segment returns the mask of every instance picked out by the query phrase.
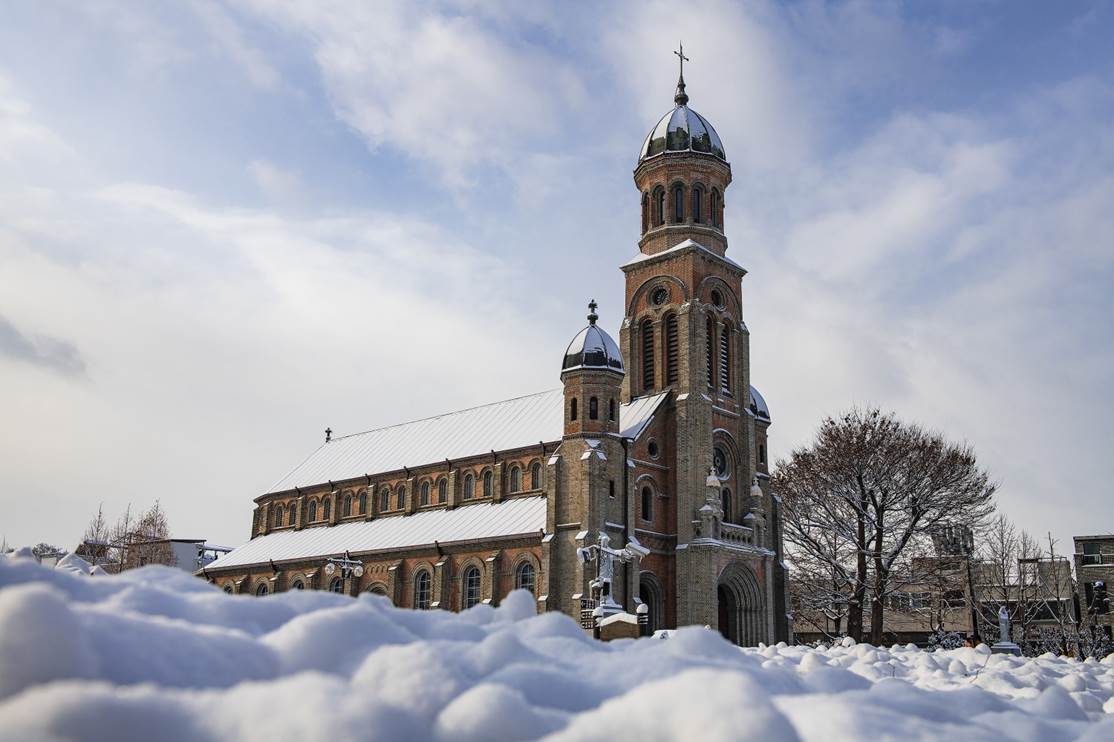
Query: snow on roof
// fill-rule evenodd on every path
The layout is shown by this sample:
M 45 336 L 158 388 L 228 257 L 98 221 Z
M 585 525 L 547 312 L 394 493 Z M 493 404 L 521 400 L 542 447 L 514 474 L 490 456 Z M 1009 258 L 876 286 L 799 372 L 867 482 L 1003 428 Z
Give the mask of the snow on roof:
M 640 253 L 620 266 L 621 269 L 637 265 L 644 262 L 663 258 L 675 253 L 691 249 L 695 249 L 703 252 L 715 259 L 723 262 L 745 273 L 746 269 L 728 257 L 719 255 L 705 246 L 691 239 L 687 239 L 672 248 L 653 254 Z
M 274 484 L 267 492 L 277 492 L 397 470 L 482 455 L 489 452 L 516 449 L 558 440 L 563 436 L 564 396 L 563 388 L 548 391 L 415 421 L 336 438 L 324 444 L 293 470 Z M 666 394 L 638 398 L 620 407 L 620 429 L 624 436 L 637 438 Z
M 368 521 L 349 522 L 330 527 L 315 527 L 298 530 L 284 530 L 258 537 L 211 562 L 205 569 L 213 569 L 265 563 L 269 560 L 279 561 L 316 558 L 348 552 L 357 553 L 431 545 L 436 541 L 442 544 L 472 540 L 537 534 L 545 529 L 546 501 L 545 496 L 516 497 L 499 503 L 472 504 L 451 509 L 442 508 L 422 511 L 406 516 L 390 516 Z
M 645 396 L 633 399 L 630 403 L 620 406 L 620 434 L 626 438 L 637 439 L 649 424 L 658 408 L 669 392 L 662 392 L 657 394 Z

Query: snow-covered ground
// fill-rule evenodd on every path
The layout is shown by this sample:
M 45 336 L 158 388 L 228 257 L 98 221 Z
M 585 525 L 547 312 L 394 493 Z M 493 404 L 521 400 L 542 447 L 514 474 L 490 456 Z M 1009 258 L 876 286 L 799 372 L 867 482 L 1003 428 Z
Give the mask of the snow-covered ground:
M 265 597 L 229 596 L 176 569 L 150 567 L 116 576 L 87 576 L 78 569 L 46 569 L 27 559 L 0 559 L 0 740 L 147 740 L 198 742 L 213 740 L 510 740 L 542 738 L 588 740 L 792 740 L 881 739 L 1020 740 L 1114 740 L 1114 657 L 1100 663 L 1053 658 L 1023 659 L 991 654 L 984 648 L 931 653 L 903 647 L 848 646 L 825 650 L 779 646 L 739 651 L 708 629 L 681 629 L 670 638 L 600 643 L 590 640 L 570 618 L 556 614 L 535 616 L 530 595 L 514 593 L 497 609 L 482 606 L 462 614 L 400 610 L 372 594 L 353 599 L 320 591 L 293 592 Z

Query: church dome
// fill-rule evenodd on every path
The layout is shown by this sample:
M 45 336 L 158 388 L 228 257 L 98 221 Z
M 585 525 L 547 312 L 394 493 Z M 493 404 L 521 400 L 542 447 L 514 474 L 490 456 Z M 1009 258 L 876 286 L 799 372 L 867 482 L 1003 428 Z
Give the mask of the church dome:
M 720 138 L 710 123 L 703 117 L 687 105 L 689 99 L 685 91 L 685 84 L 682 77 L 678 83 L 675 99 L 676 106 L 665 114 L 653 128 L 646 138 L 639 155 L 639 162 L 666 152 L 698 152 L 712 155 L 726 161 L 726 155 Z
M 620 350 L 613 338 L 596 324 L 598 317 L 596 313 L 597 304 L 593 300 L 589 305 L 590 311 L 588 317 L 589 324 L 576 335 L 566 349 L 562 365 L 562 371 L 577 369 L 608 369 L 625 373 L 624 366 Z

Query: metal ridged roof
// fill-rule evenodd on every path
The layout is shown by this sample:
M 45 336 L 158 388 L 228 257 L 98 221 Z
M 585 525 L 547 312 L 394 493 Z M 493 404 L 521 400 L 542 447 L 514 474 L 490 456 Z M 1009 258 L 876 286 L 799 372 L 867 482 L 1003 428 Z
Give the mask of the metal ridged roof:
M 258 537 L 207 565 L 206 570 L 292 560 L 310 559 L 342 554 L 347 551 L 355 555 L 375 551 L 404 548 L 482 539 L 539 534 L 545 529 L 546 501 L 545 496 L 516 497 L 499 503 L 472 504 L 452 509 L 442 508 L 420 511 L 411 515 L 382 517 L 371 521 L 348 522 L 329 527 L 313 527 L 300 530 L 284 530 Z
M 563 434 L 564 394 L 562 388 L 406 423 L 336 438 L 320 447 L 296 468 L 273 485 L 268 491 L 277 492 L 392 471 L 483 455 L 492 450 L 501 451 L 522 448 L 559 440 Z M 666 394 L 638 398 L 620 408 L 620 430 L 625 437 L 637 438 Z

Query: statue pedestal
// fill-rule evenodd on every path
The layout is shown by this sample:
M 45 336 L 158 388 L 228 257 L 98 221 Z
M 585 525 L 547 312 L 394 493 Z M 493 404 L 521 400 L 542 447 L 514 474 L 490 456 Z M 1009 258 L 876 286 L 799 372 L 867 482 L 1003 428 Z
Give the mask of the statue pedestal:
M 1020 647 L 1015 643 L 1007 641 L 999 641 L 992 645 L 991 650 L 993 654 L 1010 654 L 1016 656 L 1021 656 L 1022 653 Z

